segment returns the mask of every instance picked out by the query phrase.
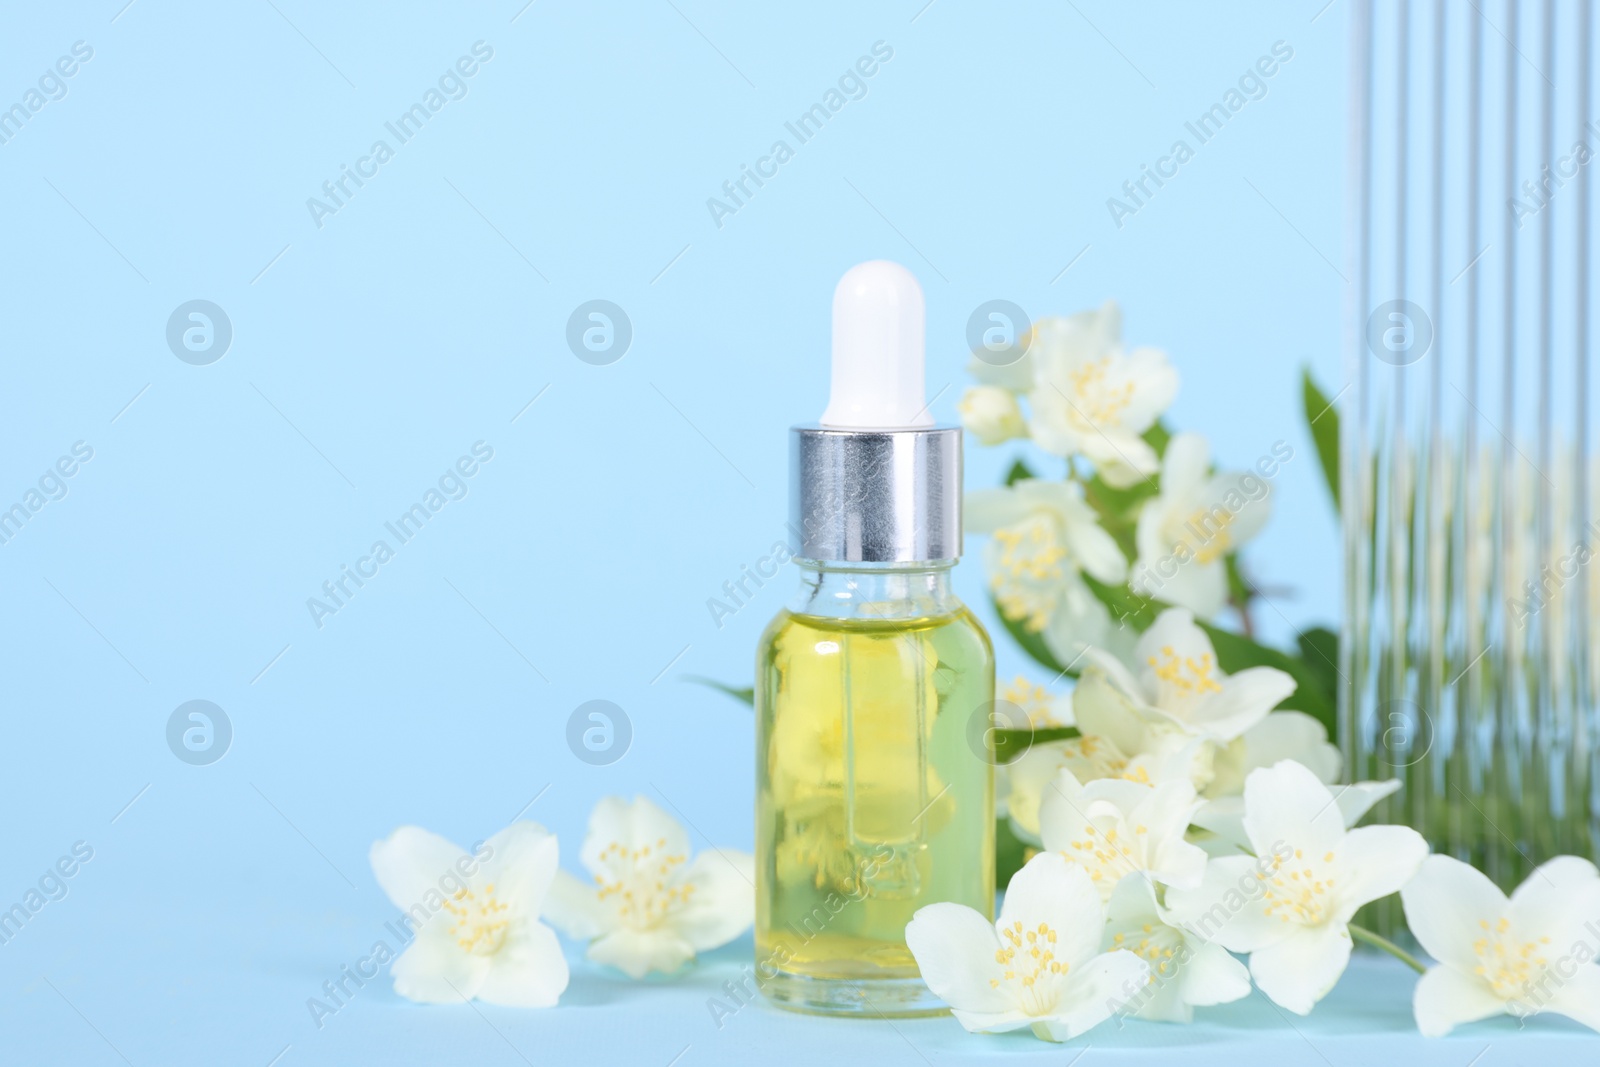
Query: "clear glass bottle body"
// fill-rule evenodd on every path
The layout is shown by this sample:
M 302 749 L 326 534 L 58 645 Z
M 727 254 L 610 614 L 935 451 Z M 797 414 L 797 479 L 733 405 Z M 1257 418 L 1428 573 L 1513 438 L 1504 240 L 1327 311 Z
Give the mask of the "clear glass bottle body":
M 986 731 L 969 729 L 976 715 L 986 727 L 994 689 L 993 647 L 978 621 L 949 588 L 950 561 L 929 565 L 801 563 L 805 582 L 798 602 L 771 622 L 759 647 L 755 688 L 757 727 L 757 867 L 756 972 L 761 991 L 780 1005 L 807 1012 L 900 1016 L 936 1013 L 944 1007 L 923 985 L 903 934 L 916 909 L 941 900 L 965 904 L 992 918 L 994 895 L 993 763 L 985 756 Z

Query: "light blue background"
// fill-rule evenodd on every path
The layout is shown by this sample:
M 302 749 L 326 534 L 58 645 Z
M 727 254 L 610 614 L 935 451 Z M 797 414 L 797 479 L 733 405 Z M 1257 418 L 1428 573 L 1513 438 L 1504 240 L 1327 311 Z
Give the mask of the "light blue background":
M 10 506 L 81 439 L 95 454 L 0 552 L 4 833 L 0 896 L 9 905 L 79 839 L 95 856 L 0 954 L 0 1062 L 279 1063 L 520 1061 L 470 1009 L 417 1009 L 377 982 L 319 1032 L 304 1000 L 370 945 L 392 913 L 365 861 L 370 842 L 409 822 L 469 843 L 525 809 L 575 850 L 591 805 L 603 793 L 648 794 L 692 822 L 697 841 L 750 847 L 751 718 L 744 706 L 684 681 L 691 674 L 747 683 L 756 635 L 794 586 L 786 572 L 718 629 L 705 603 L 785 534 L 787 425 L 816 418 L 825 400 L 829 293 L 843 269 L 869 257 L 905 262 L 927 290 L 930 394 L 947 422 L 965 383 L 965 322 L 983 300 L 1009 298 L 1037 317 L 1121 300 L 1129 342 L 1165 347 L 1184 377 L 1171 422 L 1210 434 L 1223 462 L 1248 466 L 1281 438 L 1297 450 L 1277 482 L 1277 514 L 1249 558 L 1273 599 L 1258 620 L 1271 639 L 1336 616 L 1335 522 L 1298 413 L 1300 365 L 1338 387 L 1347 3 L 1163 3 L 719 5 L 700 0 L 419 5 L 116 1 L 6 6 L 0 42 L 0 106 L 20 98 L 78 40 L 94 55 L 0 151 L 0 507 Z M 757 1013 L 741 1042 L 718 1041 L 702 1002 L 749 952 L 743 941 L 669 994 L 578 968 L 565 1008 L 544 1014 L 483 1009 L 534 1063 L 579 1053 L 636 1062 L 730 1063 L 772 1043 L 848 1042 L 914 1063 L 896 1030 Z M 480 439 L 495 458 L 336 615 L 315 626 L 305 604 Z M 895 52 L 853 100 L 720 229 L 705 205 L 879 40 Z M 1295 52 L 1255 99 L 1119 229 L 1105 202 L 1159 157 L 1278 40 Z M 235 731 L 227 757 L 208 767 L 181 764 L 163 735 L 173 708 L 195 698 L 223 706 Z M 635 332 L 626 356 L 608 367 L 581 363 L 564 342 L 568 314 L 596 297 L 624 307 Z M 193 298 L 224 307 L 235 334 L 225 358 L 205 367 L 179 361 L 164 340 L 168 315 Z M 568 714 L 596 697 L 624 707 L 635 736 L 620 762 L 593 768 L 566 747 Z M 495 54 L 409 144 L 397 146 L 384 129 L 480 39 Z M 382 136 L 397 154 L 319 229 L 305 203 Z M 939 1019 L 906 1031 L 945 1054 L 1045 1051 L 1030 1041 L 984 1042 Z M 1383 1032 L 1408 1030 L 1404 980 L 1391 1000 L 1354 1013 Z M 969 485 L 993 484 L 1014 451 L 970 446 Z M 1134 1026 L 1114 1042 L 1154 1048 L 1207 1033 Z M 1293 1055 L 1300 1038 L 1258 1001 L 1250 1018 Z M 1307 1024 L 1331 1043 L 1351 1025 L 1349 1004 Z M 989 619 L 975 560 L 957 582 Z M 1003 646 L 1002 675 L 1031 669 Z M 1463 1063 L 1479 1045 L 1435 1045 Z

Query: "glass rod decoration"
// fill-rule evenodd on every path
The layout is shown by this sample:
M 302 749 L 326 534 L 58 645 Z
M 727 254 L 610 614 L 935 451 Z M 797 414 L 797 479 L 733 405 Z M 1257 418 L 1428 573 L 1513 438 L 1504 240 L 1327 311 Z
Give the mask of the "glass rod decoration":
M 1404 787 L 1378 807 L 1377 818 L 1417 827 L 1437 851 L 1471 861 L 1507 890 L 1554 854 L 1596 855 L 1600 834 L 1600 724 L 1595 698 L 1600 672 L 1600 529 L 1592 505 L 1600 473 L 1590 434 L 1591 194 L 1600 130 L 1592 104 L 1594 15 L 1590 0 L 1486 0 L 1472 4 L 1356 1 L 1352 6 L 1347 263 L 1340 471 L 1344 580 L 1339 727 L 1350 780 L 1400 778 Z M 1399 905 L 1393 900 L 1368 919 L 1391 933 L 1400 927 Z

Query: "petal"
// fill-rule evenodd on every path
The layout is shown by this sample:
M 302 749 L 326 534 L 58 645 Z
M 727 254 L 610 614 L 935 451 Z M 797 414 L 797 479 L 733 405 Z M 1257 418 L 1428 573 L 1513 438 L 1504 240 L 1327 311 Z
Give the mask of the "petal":
M 1217 741 L 1230 741 L 1263 722 L 1277 705 L 1295 691 L 1297 686 L 1293 678 L 1285 672 L 1271 667 L 1252 667 L 1223 679 L 1221 692 L 1211 694 L 1197 702 L 1187 716 L 1194 729 Z
M 1192 821 L 1194 825 L 1215 835 L 1214 841 L 1221 841 L 1219 849 L 1211 853 L 1218 856 L 1236 854 L 1240 849 L 1249 850 L 1249 839 L 1243 828 L 1244 803 L 1242 796 L 1227 796 L 1207 801 L 1194 815 Z
M 1122 661 L 1100 649 L 1091 649 L 1086 654 L 1085 675 L 1092 669 L 1102 675 L 1105 681 L 1124 697 L 1130 706 L 1144 706 L 1148 704 L 1146 691 L 1135 676 Z
M 974 1012 L 952 1007 L 951 1014 L 970 1033 L 995 1033 L 1006 1032 L 1024 1028 L 1034 1025 L 1034 1020 L 1023 1012 L 1014 1009 L 996 1012 Z
M 1563 1015 L 1592 1029 L 1600 1032 L 1600 966 L 1590 965 L 1579 967 L 1578 972 L 1560 985 L 1542 1009 Z
M 1285 759 L 1293 759 L 1303 764 L 1325 783 L 1331 783 L 1337 779 L 1342 769 L 1342 756 L 1336 747 L 1328 743 L 1327 729 L 1322 723 L 1306 713 L 1293 710 L 1280 710 L 1268 715 L 1245 733 L 1245 772 L 1260 766 L 1269 766 Z
M 1172 706 L 1165 698 L 1170 685 L 1157 676 L 1150 661 L 1170 656 L 1198 661 L 1205 656 L 1215 660 L 1214 650 L 1208 637 L 1195 623 L 1193 613 L 1185 608 L 1177 607 L 1163 610 L 1141 637 L 1137 645 L 1136 660 L 1141 692 L 1157 696 L 1153 703 L 1162 707 Z
M 1245 497 L 1243 504 L 1235 510 L 1230 510 L 1233 518 L 1227 529 L 1230 545 L 1236 548 L 1253 538 L 1263 529 L 1271 515 L 1272 505 L 1269 487 L 1265 495 L 1251 496 L 1241 487 L 1245 476 L 1242 472 L 1227 472 L 1212 480 L 1208 495 L 1219 506 L 1228 508 L 1224 502 L 1230 494 L 1239 494 Z
M 1056 1009 L 1045 1021 L 1051 1040 L 1069 1040 L 1094 1027 L 1134 999 L 1148 983 L 1149 967 L 1145 960 L 1124 949 L 1095 956 L 1082 964 L 1072 967 L 1062 988 Z
M 474 885 L 495 885 L 497 895 L 502 900 L 519 902 L 530 917 L 538 915 L 556 873 L 558 862 L 558 840 L 539 824 L 524 821 L 515 823 L 489 838 L 480 852 L 488 852 L 473 880 Z
M 1092 518 L 1066 523 L 1064 530 L 1064 540 L 1081 568 L 1099 581 L 1109 584 L 1120 584 L 1127 576 L 1127 561 L 1113 537 Z
M 1141 433 L 1148 429 L 1175 399 L 1179 386 L 1179 372 L 1171 365 L 1163 351 L 1150 347 L 1141 347 L 1131 350 L 1126 359 L 1126 374 L 1138 383 L 1123 414 L 1123 421 L 1130 429 Z
M 687 905 L 671 914 L 671 922 L 678 932 L 698 952 L 707 951 L 728 943 L 751 927 L 755 916 L 755 863 L 753 855 L 733 850 L 717 849 L 699 854 L 684 873 L 682 884 L 693 887 Z
M 986 488 L 969 491 L 965 494 L 963 504 L 963 521 L 965 530 L 970 533 L 990 534 L 999 529 L 1019 523 L 1029 517 L 1031 508 L 1018 494 L 1008 488 Z
M 491 964 L 476 996 L 485 1002 L 516 1007 L 545 1008 L 554 1006 L 568 985 L 569 970 L 554 931 L 542 923 L 534 922 L 528 924 L 496 954 L 490 958 Z
M 1055 851 L 1067 848 L 1075 836 L 1074 829 L 1086 821 L 1080 798 L 1083 788 L 1071 770 L 1062 767 L 1040 789 L 1038 816 L 1039 835 L 1045 849 Z M 1018 760 L 1018 767 L 1024 761 Z
M 1196 432 L 1185 432 L 1174 435 L 1168 442 L 1162 461 L 1162 494 L 1170 494 L 1204 484 L 1208 480 L 1210 464 L 1210 446 L 1204 435 Z
M 1126 925 L 1140 925 L 1159 916 L 1154 887 L 1149 880 L 1136 874 L 1129 874 L 1119 881 L 1106 904 L 1106 915 L 1107 935 L 1103 940 L 1103 944 L 1110 941 L 1110 928 Z
M 1352 828 L 1381 800 L 1398 791 L 1402 783 L 1397 778 L 1383 781 L 1368 781 L 1331 786 L 1346 827 Z
M 597 888 L 563 870 L 557 872 L 541 909 L 541 916 L 566 935 L 577 940 L 590 940 L 603 934 L 616 924 L 615 911 L 600 900 Z
M 1505 1013 L 1508 1007 L 1483 980 L 1450 966 L 1439 966 L 1429 970 L 1418 981 L 1413 998 L 1413 1012 L 1419 1030 L 1424 1037 L 1442 1037 L 1457 1025 Z
M 1012 1013 L 1017 1007 L 1006 993 L 989 984 L 1001 976 L 1001 966 L 994 960 L 1000 946 L 994 925 L 973 908 L 951 903 L 936 903 L 919 909 L 905 929 L 905 940 L 929 989 L 958 1012 L 991 1015 Z M 983 1028 L 970 1026 L 963 1020 L 969 1030 Z
M 1048 382 L 1035 386 L 1028 396 L 1032 415 L 1029 421 L 1029 433 L 1034 444 L 1043 451 L 1056 456 L 1070 456 L 1082 451 L 1084 440 L 1076 427 L 1073 408 L 1057 385 Z
M 1119 345 L 1122 332 L 1122 318 L 1119 304 L 1113 299 L 1108 299 L 1097 309 L 1078 313 L 1067 320 L 1081 332 L 1083 351 L 1092 358 L 1098 358 Z
M 1214 997 L 1235 1000 L 1230 984 L 1226 989 L 1215 985 L 1215 978 L 1227 976 L 1213 965 L 1213 956 L 1219 955 L 1237 969 L 1245 994 L 1249 989 L 1248 971 L 1219 946 L 1199 943 L 1179 930 L 1173 959 L 1161 962 L 1147 982 L 1121 1010 L 1147 1020 L 1186 1022 L 1192 1020 L 1193 1013 L 1185 992 L 1193 992 L 1205 1003 L 1219 1003 Z M 1171 938 L 1170 927 L 1156 901 L 1153 887 L 1147 879 L 1129 874 L 1118 883 L 1107 906 L 1107 924 L 1103 947 L 1109 950 L 1118 947 L 1118 936 L 1139 938 L 1141 932 L 1149 934 L 1159 925 L 1165 938 Z
M 1104 924 L 1104 909 L 1099 892 L 1084 869 L 1052 851 L 1038 854 L 1013 876 L 1005 894 L 998 926 L 1004 927 L 1020 921 L 1024 930 L 1035 930 L 1043 922 L 1056 931 L 1058 940 L 1055 952 L 1058 959 L 1074 967 L 1098 953 Z
M 1154 448 L 1139 435 L 1126 428 L 1112 424 L 1098 424 L 1082 441 L 1083 453 L 1096 463 L 1097 470 L 1107 482 L 1117 488 L 1128 488 L 1146 478 L 1153 478 L 1160 471 L 1160 459 Z
M 1246 812 L 1243 822 L 1257 855 L 1267 855 L 1285 846 L 1320 854 L 1333 848 L 1344 836 L 1343 821 L 1331 791 L 1305 766 L 1291 760 L 1284 760 L 1269 768 L 1256 769 L 1247 776 L 1244 793 Z
M 1192 887 L 1200 884 L 1207 861 L 1205 851 L 1183 839 L 1194 813 L 1200 805 L 1191 782 L 1176 778 L 1145 789 L 1146 793 L 1131 809 L 1128 820 L 1143 830 L 1143 836 L 1151 848 L 1150 869 L 1152 876 L 1170 886 Z
M 1084 669 L 1072 694 L 1074 719 L 1083 735 L 1108 739 L 1121 753 L 1136 752 L 1143 744 L 1145 729 L 1141 702 L 1097 661 Z M 1132 679 L 1119 664 L 1118 668 L 1131 684 Z
M 1167 842 L 1153 859 L 1149 873 L 1152 878 L 1166 886 L 1181 888 L 1201 885 L 1209 857 L 1203 848 L 1178 837 Z
M 1559 856 L 1543 864 L 1530 874 L 1512 894 L 1505 914 L 1515 930 L 1524 931 L 1529 940 L 1547 935 L 1556 946 L 1570 946 L 1581 940 L 1593 941 L 1585 928 L 1590 923 L 1600 930 L 1600 871 L 1588 860 L 1575 856 Z
M 1013 763 L 1005 767 L 1011 790 L 1007 796 L 1008 818 L 1014 831 L 1022 838 L 1036 844 L 1040 843 L 1040 811 L 1043 791 L 1054 776 L 1068 762 L 1068 742 L 1052 742 L 1030 747 Z
M 1001 366 L 975 357 L 967 364 L 967 371 L 978 381 L 986 385 L 1002 388 L 1014 392 L 1024 392 L 1031 386 L 1034 374 L 1032 344 L 1022 357 L 1015 362 Z
M 1168 512 L 1173 506 L 1172 502 L 1162 495 L 1146 503 L 1139 514 L 1135 526 L 1136 561 L 1133 570 L 1133 584 L 1143 591 L 1160 587 L 1169 577 L 1155 570 L 1173 553 L 1174 546 L 1169 541 L 1166 529 L 1169 517 Z M 1142 664 L 1147 658 L 1142 651 L 1137 661 Z
M 441 878 L 461 878 L 457 862 L 464 861 L 470 866 L 474 862 L 463 849 L 438 835 L 414 826 L 401 826 L 385 839 L 372 844 L 369 855 L 375 878 L 392 903 L 407 912 L 422 901 L 429 892 L 447 895 L 453 890 L 440 888 Z
M 1076 780 L 1093 778 L 1104 773 L 1109 765 L 1127 759 L 1118 747 L 1103 737 L 1087 735 L 1062 741 L 1036 743 L 1006 768 L 1010 791 L 1007 801 L 1011 823 L 1023 838 L 1036 845 L 1042 844 L 1040 833 L 1041 802 L 1045 794 L 1056 792 L 1051 781 L 1063 770 L 1070 772 Z
M 1400 891 L 1407 927 L 1425 951 L 1435 959 L 1470 972 L 1479 962 L 1472 946 L 1481 933 L 1480 922 L 1494 923 L 1503 913 L 1507 902 L 1505 895 L 1483 874 L 1464 862 L 1442 855 L 1433 855 L 1426 858 L 1415 875 Z
M 1134 810 L 1151 799 L 1153 792 L 1151 787 L 1134 781 L 1117 778 L 1096 778 L 1082 785 L 1075 795 L 1069 788 L 1065 794 L 1073 798 L 1075 805 L 1085 817 L 1100 814 L 1092 809 L 1095 805 L 1106 804 L 1112 808 L 1105 813 L 1119 815 Z M 1188 783 L 1172 783 L 1173 789 L 1162 795 L 1166 808 L 1172 807 L 1174 802 L 1182 802 L 1192 799 L 1193 787 Z M 1185 784 L 1189 785 L 1189 795 L 1185 796 L 1177 787 Z
M 1051 316 L 1039 320 L 1033 325 L 1034 344 L 1029 348 L 1036 361 L 1036 373 L 1042 376 L 1067 376 L 1076 367 L 1086 362 L 1103 358 L 1115 350 L 1121 334 L 1121 315 L 1116 303 L 1108 300 L 1102 307 L 1066 316 Z
M 1335 985 L 1347 966 L 1352 948 L 1351 938 L 1344 926 L 1332 924 L 1315 927 L 1298 927 L 1289 923 L 1291 934 L 1276 943 L 1253 952 L 1250 959 L 1250 971 L 1257 985 L 1274 1003 L 1303 1016 Z
M 1146 469 L 1142 470 L 1123 461 L 1122 457 L 1118 456 L 1114 458 L 1103 459 L 1096 465 L 1096 472 L 1107 485 L 1119 489 L 1128 489 L 1148 479 L 1158 471 L 1158 463 L 1153 463 Z
M 631 804 L 616 796 L 606 796 L 598 802 L 591 816 L 580 856 L 584 865 L 591 873 L 607 875 L 608 880 L 616 880 L 619 875 L 631 873 L 633 865 L 629 856 L 648 847 L 652 852 L 688 857 L 690 850 L 688 835 L 681 825 L 647 798 L 637 795 Z
M 1138 1019 L 1157 1022 L 1188 1023 L 1193 1021 L 1194 1014 L 1193 1007 L 1183 999 L 1182 982 L 1178 980 L 1162 980 L 1158 977 L 1154 982 L 1147 980 L 1142 990 L 1132 996 L 1119 1010 Z M 1215 949 L 1220 952 L 1227 953 L 1219 948 Z M 1248 985 L 1248 971 L 1245 978 Z
M 1221 612 L 1227 601 L 1226 573 L 1221 562 L 1203 563 L 1191 558 L 1177 567 L 1175 574 L 1162 580 L 1160 586 L 1147 589 L 1146 593 L 1156 599 L 1179 606 L 1207 619 L 1213 618 Z
M 968 389 L 957 405 L 962 424 L 983 445 L 992 446 L 1026 434 L 1026 425 L 1014 394 L 1000 387 L 980 385 Z
M 632 978 L 639 979 L 653 971 L 669 974 L 677 971 L 695 957 L 694 948 L 672 931 L 667 929 L 640 931 L 624 927 L 602 936 L 590 945 L 586 955 L 590 960 L 617 968 Z
M 1060 662 L 1071 664 L 1079 659 L 1087 647 L 1112 643 L 1123 624 L 1113 625 L 1109 611 L 1086 586 L 1081 575 L 1074 571 L 1058 584 L 1060 601 L 1041 635 L 1047 647 Z
M 415 940 L 391 965 L 395 992 L 410 1000 L 426 1003 L 459 1003 L 477 996 L 490 970 L 489 958 L 468 954 L 446 933 L 441 924 L 429 924 L 419 931 Z
M 1398 891 L 1412 879 L 1429 853 L 1429 847 L 1420 834 L 1408 827 L 1383 825 L 1372 825 L 1350 831 L 1334 849 L 1333 868 L 1337 871 L 1340 883 L 1337 890 L 1341 921 L 1347 921 L 1360 905 Z
M 1250 972 L 1246 965 L 1217 944 L 1189 943 L 1190 958 L 1178 971 L 1181 999 L 1188 1004 L 1198 1006 L 1209 1006 L 1233 1002 L 1249 995 L 1251 988 Z
M 1210 859 L 1200 886 L 1191 889 L 1169 888 L 1165 896 L 1168 922 L 1183 927 L 1201 940 L 1213 942 L 1235 952 L 1253 952 L 1282 940 L 1291 932 L 1288 925 L 1270 916 L 1261 901 L 1260 875 L 1264 868 L 1260 860 L 1246 855 Z
M 1104 582 L 1119 584 L 1126 576 L 1126 560 L 1116 542 L 1100 525 L 1098 514 L 1085 501 L 1083 487 L 1078 483 L 1026 478 L 1010 490 L 1020 503 L 1026 504 L 1028 516 L 1043 513 L 1051 517 L 1058 526 L 1062 540 L 1076 563 L 1084 570 Z

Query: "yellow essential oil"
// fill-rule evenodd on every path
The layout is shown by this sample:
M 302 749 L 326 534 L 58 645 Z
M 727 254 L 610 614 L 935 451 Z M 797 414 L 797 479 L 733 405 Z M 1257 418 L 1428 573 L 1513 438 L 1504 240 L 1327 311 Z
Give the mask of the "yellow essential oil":
M 993 766 L 985 744 L 995 681 L 990 640 L 972 614 L 948 589 L 949 564 L 881 567 L 803 563 L 809 592 L 797 610 L 781 612 L 763 635 L 757 662 L 757 867 L 756 974 L 764 995 L 785 1007 L 827 1013 L 901 1016 L 937 1013 L 944 1006 L 924 987 L 903 936 L 917 909 L 939 901 L 967 905 L 992 918 L 994 895 Z

